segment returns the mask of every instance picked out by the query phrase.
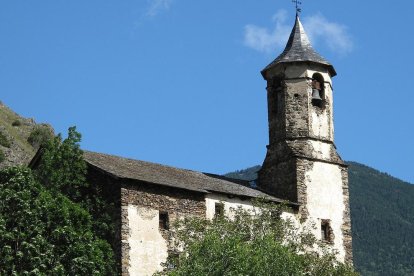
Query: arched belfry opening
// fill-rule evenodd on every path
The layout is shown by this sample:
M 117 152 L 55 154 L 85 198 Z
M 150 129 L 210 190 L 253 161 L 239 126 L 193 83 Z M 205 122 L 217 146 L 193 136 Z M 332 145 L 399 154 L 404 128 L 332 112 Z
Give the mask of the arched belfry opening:
M 322 75 L 318 73 L 314 73 L 312 77 L 312 104 L 314 107 L 323 108 L 325 103 L 324 79 Z

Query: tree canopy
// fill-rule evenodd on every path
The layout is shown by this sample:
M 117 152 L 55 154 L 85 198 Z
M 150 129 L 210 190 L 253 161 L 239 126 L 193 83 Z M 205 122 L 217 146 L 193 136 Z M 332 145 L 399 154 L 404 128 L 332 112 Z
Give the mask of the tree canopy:
M 114 275 L 116 271 L 113 250 L 107 241 L 103 239 L 94 231 L 91 214 L 87 210 L 80 188 L 87 186 L 85 179 L 86 166 L 82 158 L 82 152 L 79 147 L 80 135 L 75 128 L 70 128 L 68 138 L 64 140 L 59 136 L 49 141 L 45 147 L 42 160 L 35 174 L 27 167 L 11 167 L 0 172 L 0 275 Z
M 92 231 L 91 217 L 86 210 L 59 193 L 51 193 L 35 179 L 29 168 L 15 167 L 0 172 L 0 244 L 0 275 L 24 274 L 39 275 L 95 275 L 110 274 L 114 263 L 107 260 L 113 259 L 111 248 L 107 242 L 96 237 Z
M 180 253 L 170 256 L 165 266 L 166 270 L 159 274 L 175 276 L 182 275 L 299 275 L 313 275 L 317 276 L 332 275 L 359 275 L 349 266 L 338 262 L 335 257 L 335 252 L 330 251 L 327 247 L 317 241 L 308 229 L 299 230 L 290 219 L 283 219 L 281 215 L 284 207 L 271 204 L 259 203 L 253 214 L 248 211 L 241 209 L 234 210 L 234 214 L 228 217 L 224 216 L 218 217 L 211 221 L 201 218 L 185 218 L 178 221 L 174 227 L 177 245 L 183 249 Z M 315 249 L 317 244 L 320 249 Z
M 60 192 L 64 194 L 74 201 L 82 201 L 82 189 L 88 186 L 85 178 L 86 174 L 86 164 L 83 158 L 83 152 L 80 148 L 81 134 L 77 132 L 75 127 L 70 127 L 68 130 L 68 137 L 64 140 L 60 134 L 49 140 L 43 145 L 42 154 L 39 164 L 35 171 L 36 176 L 43 185 L 49 190 L 53 192 Z

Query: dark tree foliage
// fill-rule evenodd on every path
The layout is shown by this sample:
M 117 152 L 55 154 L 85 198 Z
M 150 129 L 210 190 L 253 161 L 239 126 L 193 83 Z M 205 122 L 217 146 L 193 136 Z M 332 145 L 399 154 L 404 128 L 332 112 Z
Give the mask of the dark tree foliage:
M 42 156 L 34 172 L 24 168 L 13 168 L 0 172 L 0 246 L 0 275 L 19 275 L 23 274 L 40 275 L 113 275 L 117 274 L 113 250 L 108 242 L 109 229 L 113 229 L 111 222 L 105 212 L 99 193 L 93 193 L 96 189 L 89 186 L 85 178 L 87 167 L 83 159 L 83 153 L 79 145 L 82 136 L 76 131 L 75 127 L 71 127 L 68 132 L 68 136 L 65 140 L 59 135 L 47 141 L 42 148 Z M 97 203 L 101 203 L 98 208 L 93 205 Z
M 90 186 L 86 179 L 87 167 L 86 163 L 83 159 L 83 152 L 80 148 L 81 134 L 77 132 L 75 126 L 68 129 L 68 136 L 65 140 L 59 135 L 48 141 L 44 146 L 42 150 L 42 157 L 35 171 L 37 177 L 50 191 L 55 192 L 62 193 L 73 201 L 78 203 L 90 213 L 93 218 L 93 230 L 99 237 L 108 241 L 113 245 L 115 234 L 115 224 L 113 218 L 116 211 L 115 202 L 111 202 L 108 198 L 107 191 L 104 191 L 101 186 L 96 185 Z
M 42 156 L 39 164 L 36 170 L 36 174 L 40 182 L 53 192 L 61 192 L 75 202 L 80 202 L 82 199 L 82 191 L 89 186 L 88 185 L 85 178 L 87 165 L 83 159 L 83 153 L 80 148 L 81 134 L 77 132 L 75 127 L 70 127 L 68 131 L 68 137 L 63 140 L 60 134 L 53 138 L 47 141 L 42 150 Z
M 262 167 L 258 165 L 256 166 L 241 170 L 239 170 L 225 174 L 225 176 L 230 178 L 239 179 L 250 181 L 258 179 L 257 178 L 257 173 L 260 169 Z
M 368 167 L 351 161 L 349 172 L 351 213 L 353 237 L 354 257 L 355 267 L 364 275 L 414 275 L 414 255 L 413 251 L 414 245 L 414 186 L 410 184 Z
M 4 161 L 6 158 L 6 157 L 2 149 L 0 149 L 0 163 Z
M 36 180 L 29 169 L 21 167 L 16 167 L 0 171 L 0 275 L 112 275 L 114 266 L 112 250 L 107 242 L 96 237 L 92 231 L 91 217 L 87 211 L 60 193 L 56 192 L 51 193 L 48 189 Z
M 220 216 L 212 221 L 200 218 L 186 218 L 178 221 L 174 227 L 176 243 L 184 250 L 177 255 L 172 255 L 165 265 L 166 270 L 159 274 L 172 276 L 185 275 L 280 275 L 292 276 L 299 275 L 321 276 L 346 275 L 358 275 L 352 268 L 336 261 L 334 252 L 329 251 L 323 244 L 318 244 L 319 250 L 313 249 L 317 242 L 313 235 L 309 231 L 297 229 L 291 221 L 281 218 L 282 206 L 277 206 L 273 204 L 258 203 L 256 211 L 252 213 L 242 209 L 234 210 L 234 215 L 228 216 Z
M 53 133 L 51 129 L 44 125 L 39 125 L 34 128 L 34 129 L 30 134 L 27 140 L 29 144 L 33 146 L 35 148 L 37 148 L 46 144 L 49 140 L 53 138 Z
M 16 120 L 12 122 L 12 126 L 13 126 L 17 127 L 22 125 L 22 122 L 20 120 L 16 119 Z

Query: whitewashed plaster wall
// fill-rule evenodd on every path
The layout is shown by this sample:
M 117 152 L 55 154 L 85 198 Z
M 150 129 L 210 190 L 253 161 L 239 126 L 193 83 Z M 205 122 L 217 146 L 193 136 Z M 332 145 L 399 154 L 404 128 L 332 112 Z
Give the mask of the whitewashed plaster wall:
M 252 212 L 259 213 L 260 209 L 254 207 L 254 206 L 250 199 L 244 200 L 236 197 L 230 198 L 228 196 L 219 194 L 209 194 L 205 196 L 206 200 L 206 219 L 213 219 L 215 214 L 215 203 L 222 203 L 224 206 L 224 211 L 226 216 L 230 218 L 234 217 L 234 211 L 239 208 Z M 290 211 L 283 211 L 281 217 L 286 220 L 290 220 L 295 227 L 299 228 L 300 226 L 299 220 L 292 210 Z
M 330 124 L 331 118 L 326 113 L 328 112 L 325 110 L 321 112 L 323 113 L 321 114 L 320 114 L 316 112 L 315 111 L 311 112 L 311 122 L 310 126 L 311 134 L 317 137 L 323 138 L 328 140 L 331 139 L 331 131 Z
M 208 194 L 205 196 L 206 204 L 206 218 L 209 219 L 213 219 L 215 214 L 215 204 L 218 203 L 223 203 L 224 205 L 224 212 L 226 216 L 231 218 L 234 214 L 234 210 L 240 207 L 244 209 L 245 210 L 253 211 L 253 206 L 250 200 L 241 200 L 240 198 L 232 197 L 234 198 L 229 198 L 228 196 L 220 194 Z
M 162 269 L 161 264 L 167 260 L 168 254 L 168 250 L 167 241 L 164 239 L 159 230 L 159 212 L 158 210 L 132 205 L 128 205 L 128 216 L 130 235 L 128 241 L 130 248 L 129 256 L 130 258 L 130 266 L 128 271 L 130 276 L 143 276 L 150 275 Z
M 337 259 L 343 262 L 345 259 L 345 251 L 343 241 L 342 225 L 344 221 L 344 213 L 345 207 L 343 194 L 341 169 L 337 165 L 319 162 L 314 162 L 312 169 L 306 172 L 307 200 L 307 208 L 309 215 L 309 220 L 315 223 L 316 228 L 314 231 L 314 235 L 319 239 L 321 239 L 321 219 L 330 219 L 330 225 L 334 234 L 334 244 L 333 248 L 338 251 Z

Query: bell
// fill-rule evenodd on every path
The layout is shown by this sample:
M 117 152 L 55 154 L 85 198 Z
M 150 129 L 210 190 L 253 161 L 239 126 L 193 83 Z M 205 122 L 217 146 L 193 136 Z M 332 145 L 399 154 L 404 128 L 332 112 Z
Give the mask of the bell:
M 318 102 L 322 101 L 322 98 L 320 97 L 320 93 L 318 89 L 312 89 L 312 101 Z

